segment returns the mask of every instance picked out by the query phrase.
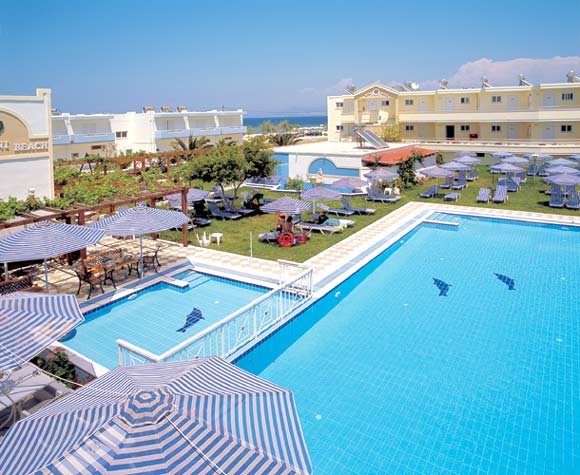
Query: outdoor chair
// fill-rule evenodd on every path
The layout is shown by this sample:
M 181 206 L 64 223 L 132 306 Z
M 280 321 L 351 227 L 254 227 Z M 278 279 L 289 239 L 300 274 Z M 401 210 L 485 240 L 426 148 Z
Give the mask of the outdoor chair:
M 445 181 L 443 184 L 439 185 L 441 187 L 439 188 L 447 189 L 451 188 L 451 187 L 454 183 L 454 176 L 448 176 L 450 177 L 446 177 Z
M 480 188 L 477 198 L 477 202 L 480 203 L 488 203 L 491 197 L 491 189 L 487 188 Z
M 550 195 L 550 199 L 549 206 L 551 207 L 558 208 L 562 208 L 564 205 L 564 197 L 561 191 L 557 191 L 559 192 L 555 192 Z
M 4 281 L 0 281 L 0 295 L 7 295 L 16 292 L 20 292 L 32 290 L 40 290 L 42 289 L 33 285 L 31 277 L 27 275 L 28 276 L 24 276 Z
M 465 177 L 466 176 L 460 176 L 457 182 L 451 185 L 451 189 L 456 190 L 461 190 L 467 186 L 467 181 Z
M 568 199 L 565 205 L 567 209 L 572 209 L 576 210 L 580 209 L 580 192 L 576 191 L 575 191 L 571 194 L 570 194 Z
M 332 208 L 322 203 L 318 203 L 317 206 L 320 210 L 325 211 L 323 212 L 334 214 L 338 216 L 350 216 L 354 214 L 355 212 L 351 210 L 348 210 L 344 208 Z
M 233 213 L 228 211 L 220 210 L 216 203 L 212 201 L 207 201 L 208 208 L 212 216 L 218 219 L 230 220 L 234 220 L 239 219 L 243 216 L 238 213 Z
M 344 209 L 348 210 L 360 215 L 371 215 L 375 213 L 376 211 L 375 209 L 362 207 L 352 207 L 350 203 L 345 197 L 341 197 L 341 201 L 343 205 Z
M 398 195 L 386 195 L 380 192 L 373 186 L 369 187 L 367 197 L 366 196 L 367 201 L 374 201 L 386 203 L 394 203 L 402 198 Z
M 498 185 L 495 190 L 494 197 L 493 195 L 492 201 L 495 203 L 504 203 L 507 201 L 508 197 L 507 190 L 507 186 L 503 185 Z
M 93 290 L 100 289 L 102 294 L 104 293 L 103 284 L 105 275 L 103 267 L 99 266 L 94 267 L 89 269 L 81 263 L 81 265 L 73 267 L 73 269 L 77 276 L 79 280 L 78 288 L 76 294 L 79 295 L 83 283 L 89 284 L 89 290 L 87 300 L 90 299 Z
M 161 264 L 158 258 L 158 255 L 161 248 L 161 244 L 157 244 L 156 248 L 152 253 L 148 253 L 143 256 L 143 269 L 148 269 L 146 268 L 152 267 L 157 274 L 158 271 L 158 267 L 161 267 Z
M 232 194 L 228 194 L 226 193 L 224 194 L 219 186 L 214 186 L 213 185 L 212 190 L 215 199 L 216 198 L 222 199 L 224 200 L 228 199 L 232 200 L 236 198 L 236 196 Z
M 232 201 L 226 199 L 226 200 L 223 201 L 225 211 L 236 214 L 236 213 L 242 215 L 242 217 L 248 216 L 254 214 L 256 210 L 250 209 L 248 209 L 244 207 L 240 208 L 237 208 L 234 206 Z
M 428 190 L 421 193 L 420 192 L 420 197 L 425 198 L 432 198 L 438 195 L 439 193 L 439 186 L 437 185 L 432 185 Z
M 311 223 L 303 222 L 296 223 L 296 227 L 302 231 L 315 231 L 319 232 L 324 235 L 325 234 L 331 234 L 338 233 L 342 232 L 342 227 L 338 226 L 333 226 L 322 224 Z

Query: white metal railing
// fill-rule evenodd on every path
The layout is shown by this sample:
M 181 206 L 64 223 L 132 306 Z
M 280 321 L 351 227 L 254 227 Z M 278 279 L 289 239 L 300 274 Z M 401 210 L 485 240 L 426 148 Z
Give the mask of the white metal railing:
M 402 141 L 412 143 L 424 143 L 445 144 L 454 145 L 461 144 L 472 145 L 476 144 L 491 145 L 526 145 L 530 146 L 541 145 L 576 145 L 580 144 L 580 139 L 513 139 L 507 138 L 487 139 L 473 138 L 475 139 L 463 138 L 452 138 L 447 139 L 443 138 L 423 137 L 417 137 L 415 138 L 403 138 Z
M 129 365 L 191 359 L 202 357 L 215 356 L 226 358 L 250 343 L 258 341 L 269 330 L 283 323 L 291 316 L 293 311 L 312 296 L 312 282 L 313 268 L 305 268 L 298 274 L 247 305 L 218 322 L 162 354 L 158 355 L 123 340 L 117 340 L 120 365 Z M 280 263 L 283 269 L 289 263 Z

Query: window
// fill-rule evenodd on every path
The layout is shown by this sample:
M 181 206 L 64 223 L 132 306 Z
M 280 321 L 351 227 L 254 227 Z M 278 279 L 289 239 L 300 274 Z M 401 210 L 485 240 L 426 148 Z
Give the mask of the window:
M 460 99 L 460 103 L 463 104 L 470 104 L 470 98 L 468 97 L 461 97 Z
M 338 131 L 342 131 L 344 130 L 343 125 L 336 125 L 336 130 Z
M 562 124 L 561 127 L 561 132 L 564 133 L 568 133 L 572 132 L 572 125 L 568 124 Z
M 460 128 L 461 131 L 468 131 L 466 132 L 470 131 L 470 125 L 461 125 Z
M 79 153 L 72 153 L 71 156 L 72 159 L 78 159 L 79 157 Z
M 412 99 L 405 99 L 405 105 L 408 106 L 412 106 L 414 104 L 414 100 Z
M 382 100 L 381 103 L 382 106 L 388 106 L 386 107 L 390 106 L 390 100 Z
M 408 124 L 406 125 L 405 126 L 405 131 L 410 132 L 414 131 L 414 125 Z
M 574 94 L 572 93 L 562 93 L 561 95 L 562 101 L 572 101 L 574 98 Z
M 128 131 L 117 131 L 115 134 L 117 139 L 126 138 L 127 138 Z
M 92 145 L 91 148 L 91 150 L 102 150 L 103 148 L 103 146 L 101 145 Z
M 342 108 L 344 104 L 342 101 L 338 101 L 340 102 L 336 102 L 336 108 Z
M 501 103 L 502 101 L 502 97 L 500 96 L 492 96 L 492 103 Z
M 491 132 L 501 132 L 501 126 L 499 125 L 492 125 L 491 128 Z

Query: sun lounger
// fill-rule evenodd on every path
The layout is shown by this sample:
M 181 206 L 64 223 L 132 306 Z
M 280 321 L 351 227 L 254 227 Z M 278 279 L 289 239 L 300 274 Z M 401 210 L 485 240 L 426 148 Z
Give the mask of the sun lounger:
M 488 203 L 491 197 L 491 190 L 488 188 L 480 188 L 477 198 L 477 202 L 480 203 Z
M 564 206 L 564 199 L 563 195 L 559 190 L 558 192 L 552 193 L 550 196 L 550 200 L 549 205 L 550 207 L 561 208 Z
M 492 201 L 495 203 L 504 203 L 508 200 L 507 187 L 504 185 L 498 185 L 495 190 L 494 197 L 493 195 Z
M 427 191 L 420 193 L 420 197 L 425 198 L 432 198 L 438 195 L 439 193 L 439 189 L 438 185 L 432 185 Z
M 520 185 L 526 182 L 527 180 L 526 172 L 525 171 L 521 171 L 523 172 L 520 172 L 515 175 L 519 180 Z
M 576 185 L 566 185 L 564 189 L 564 196 L 568 197 L 573 195 L 576 191 Z
M 449 193 L 445 194 L 444 199 L 444 201 L 458 201 L 458 200 L 460 197 L 460 193 L 456 192 L 451 192 L 453 193 Z
M 352 207 L 349 201 L 344 197 L 340 198 L 344 208 L 345 209 L 351 211 L 352 211 L 357 214 L 364 215 L 371 215 L 375 213 L 376 211 L 375 209 L 362 207 Z
M 527 174 L 529 176 L 534 176 L 538 174 L 538 169 L 536 164 L 532 164 L 528 167 Z
M 230 199 L 228 200 L 232 200 L 236 198 L 236 196 L 232 194 L 224 194 L 219 186 L 213 186 L 212 189 L 213 194 L 214 198 L 219 198 L 225 200 Z
M 333 234 L 338 232 L 342 232 L 342 227 L 338 226 L 332 226 L 323 224 L 319 224 L 303 222 L 298 222 L 295 226 L 302 231 L 316 231 L 322 234 Z
M 224 200 L 223 202 L 225 211 L 236 214 L 236 213 L 242 215 L 242 217 L 247 216 L 254 214 L 255 214 L 255 210 L 251 209 L 243 208 L 237 208 L 233 206 L 232 202 L 228 200 Z
M 538 172 L 538 176 L 545 177 L 549 176 L 549 173 L 547 172 L 548 166 L 547 164 L 543 164 L 540 168 Z
M 515 192 L 519 191 L 520 187 L 520 182 L 519 178 L 515 177 L 511 177 L 507 179 L 507 191 L 510 192 Z
M 243 216 L 237 213 L 233 213 L 219 209 L 216 203 L 212 201 L 207 201 L 207 205 L 210 212 L 212 216 L 218 219 L 232 220 L 239 219 Z
M 461 176 L 458 180 L 458 182 L 453 184 L 451 187 L 454 190 L 460 190 L 466 187 L 467 185 L 467 181 L 465 177 L 463 176 Z
M 338 216 L 350 216 L 354 214 L 356 212 L 342 208 L 332 208 L 322 203 L 318 203 L 317 206 L 319 209 L 325 212 L 330 214 L 334 214 Z
M 439 188 L 447 189 L 451 188 L 451 187 L 454 183 L 454 176 L 448 176 L 450 177 L 446 177 L 445 181 L 443 184 L 439 185 L 441 187 Z
M 475 181 L 479 178 L 478 171 L 474 168 L 470 170 L 466 177 L 467 181 Z
M 258 235 L 258 238 L 260 242 L 265 242 L 271 244 L 276 244 L 278 239 L 280 235 L 280 231 L 273 231 L 266 233 L 262 233 Z
M 373 187 L 369 187 L 367 197 L 366 199 L 369 201 L 375 201 L 387 203 L 394 203 L 400 199 L 400 195 L 387 195 L 380 193 L 377 189 Z
M 571 195 L 570 193 L 568 200 L 565 205 L 567 209 L 572 209 L 576 210 L 580 209 L 580 192 L 576 191 L 574 191 Z

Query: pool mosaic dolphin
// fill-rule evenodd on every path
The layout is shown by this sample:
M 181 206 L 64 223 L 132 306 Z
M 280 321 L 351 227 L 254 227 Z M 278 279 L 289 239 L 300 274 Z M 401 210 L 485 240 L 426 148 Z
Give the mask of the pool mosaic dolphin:
M 191 312 L 187 315 L 185 323 L 183 327 L 177 330 L 177 332 L 185 332 L 188 328 L 192 326 L 196 323 L 204 318 L 202 315 L 202 311 L 196 308 L 193 308 Z
M 434 284 L 438 289 L 440 291 L 439 296 L 447 296 L 447 293 L 449 289 L 452 285 L 445 282 L 439 279 L 433 278 L 433 282 Z
M 511 278 L 507 276 L 502 274 L 494 273 L 497 278 L 499 280 L 507 285 L 509 290 L 515 290 L 515 281 Z

